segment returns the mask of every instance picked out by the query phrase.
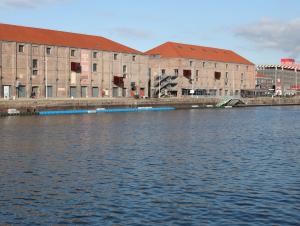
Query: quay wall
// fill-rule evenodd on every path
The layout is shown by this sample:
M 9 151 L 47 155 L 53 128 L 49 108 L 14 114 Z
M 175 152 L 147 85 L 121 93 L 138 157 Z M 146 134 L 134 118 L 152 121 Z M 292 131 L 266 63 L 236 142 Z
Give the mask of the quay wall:
M 173 98 L 151 99 L 138 99 L 126 98 L 94 99 L 53 99 L 49 100 L 41 99 L 4 100 L 0 100 L 0 112 L 7 113 L 7 109 L 16 109 L 21 112 L 36 112 L 46 110 L 55 110 L 78 109 L 86 109 L 107 108 L 128 107 L 132 108 L 137 107 L 174 107 L 178 109 L 190 108 L 195 105 L 198 105 L 200 107 L 205 107 L 208 105 L 216 105 L 222 99 L 214 97 L 210 98 L 206 97 L 204 98 Z M 300 97 L 288 98 L 276 98 L 266 97 L 264 98 L 248 98 L 242 99 L 246 107 L 257 106 L 273 106 L 296 105 L 300 105 Z

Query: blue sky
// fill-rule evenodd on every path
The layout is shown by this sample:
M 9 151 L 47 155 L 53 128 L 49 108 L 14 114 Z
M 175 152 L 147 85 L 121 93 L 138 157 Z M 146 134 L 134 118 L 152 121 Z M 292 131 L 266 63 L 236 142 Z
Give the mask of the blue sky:
M 266 1 L 256 0 L 184 0 L 115 0 L 0 0 L 0 23 L 6 23 L 53 29 L 104 36 L 139 50 L 145 51 L 167 41 L 172 41 L 233 50 L 257 64 L 276 63 L 283 57 L 293 57 L 300 61 L 300 0 L 270 0 Z

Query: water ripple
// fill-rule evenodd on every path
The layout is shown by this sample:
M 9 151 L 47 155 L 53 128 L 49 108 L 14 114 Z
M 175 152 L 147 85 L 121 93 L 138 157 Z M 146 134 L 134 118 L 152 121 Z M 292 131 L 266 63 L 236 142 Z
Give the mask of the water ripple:
M 300 225 L 300 135 L 299 107 L 258 108 L 223 110 L 184 110 L 171 112 L 110 114 L 73 116 L 8 118 L 0 118 L 0 135 L 1 139 L 0 154 L 0 224 L 49 225 L 196 225 Z

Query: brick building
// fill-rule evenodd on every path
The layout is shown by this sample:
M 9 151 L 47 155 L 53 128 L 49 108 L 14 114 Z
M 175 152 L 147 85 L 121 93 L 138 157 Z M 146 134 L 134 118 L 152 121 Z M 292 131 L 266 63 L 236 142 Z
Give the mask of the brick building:
M 183 44 L 172 42 L 168 42 L 146 52 L 150 57 L 149 64 L 151 69 L 152 79 L 152 96 L 177 96 L 177 97 L 193 95 L 227 96 L 240 95 L 244 90 L 255 89 L 255 65 L 246 59 L 231 51 L 222 49 L 211 48 L 199 46 Z
M 54 97 L 72 97 L 76 98 L 97 97 L 129 97 L 136 94 L 143 96 L 148 94 L 148 86 L 149 82 L 148 73 L 148 56 L 138 51 L 105 38 L 101 37 L 57 31 L 3 24 L 0 25 L 0 97 L 11 98 L 11 97 L 22 98 L 27 98 L 33 95 L 37 98 Z
M 144 53 L 103 37 L 12 25 L 0 24 L 0 98 L 27 98 L 31 97 L 40 98 L 64 98 L 71 97 L 75 98 L 100 97 L 132 97 L 137 95 L 141 97 L 166 97 L 171 96 L 178 97 L 194 95 L 226 96 L 240 95 L 244 90 L 255 89 L 255 67 L 251 62 L 231 51 L 227 50 L 168 42 Z

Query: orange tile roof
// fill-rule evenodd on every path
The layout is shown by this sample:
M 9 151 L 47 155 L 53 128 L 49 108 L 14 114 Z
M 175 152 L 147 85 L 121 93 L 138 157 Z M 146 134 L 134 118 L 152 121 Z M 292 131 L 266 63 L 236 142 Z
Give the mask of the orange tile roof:
M 65 32 L 45 29 L 26 27 L 21 26 L 4 24 L 0 23 L 0 40 L 10 41 L 39 44 L 57 46 L 61 46 L 78 48 L 99 50 L 108 51 L 129 53 L 138 54 L 142 54 L 141 52 L 118 43 L 103 37 Z
M 146 52 L 146 54 L 153 55 L 159 55 L 164 58 L 186 58 L 203 60 L 208 61 L 216 61 L 221 62 L 236 63 L 250 65 L 254 65 L 254 64 L 241 56 L 232 51 L 228 50 L 192 45 L 184 44 L 172 42 L 167 42 L 163 44 Z

